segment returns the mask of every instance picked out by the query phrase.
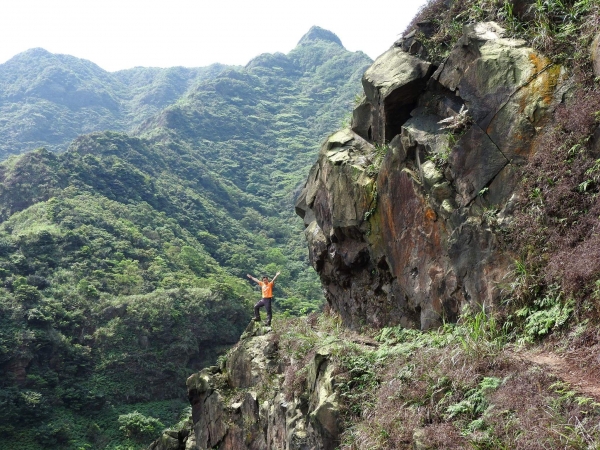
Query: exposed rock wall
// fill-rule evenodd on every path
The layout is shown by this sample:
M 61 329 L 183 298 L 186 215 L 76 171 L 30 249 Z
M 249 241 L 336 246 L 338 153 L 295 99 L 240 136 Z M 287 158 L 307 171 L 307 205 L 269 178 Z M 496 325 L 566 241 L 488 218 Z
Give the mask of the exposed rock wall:
M 375 326 L 396 325 L 426 329 L 437 326 L 444 320 L 455 320 L 463 304 L 496 305 L 513 260 L 502 248 L 496 234 L 509 222 L 518 180 L 517 171 L 535 151 L 535 136 L 568 89 L 565 71 L 519 40 L 504 38 L 504 30 L 492 22 L 466 26 L 463 35 L 444 63 L 437 68 L 421 58 L 427 53 L 413 33 L 401 40 L 375 61 L 363 76 L 365 98 L 354 111 L 351 129 L 336 132 L 325 142 L 295 208 L 304 220 L 311 261 L 321 278 L 328 302 L 351 328 L 367 323 Z M 382 162 L 377 155 L 385 152 Z
M 309 364 L 301 395 L 287 398 L 283 387 L 285 368 L 279 355 L 278 338 L 269 329 L 252 322 L 235 348 L 230 352 L 228 360 L 220 367 L 211 367 L 191 376 L 187 381 L 188 394 L 192 409 L 192 419 L 183 430 L 165 432 L 163 436 L 150 446 L 148 450 L 201 450 L 217 448 L 221 450 L 332 450 L 339 446 L 340 422 L 338 400 L 334 378 L 335 366 L 330 359 L 330 349 L 323 347 L 317 350 Z

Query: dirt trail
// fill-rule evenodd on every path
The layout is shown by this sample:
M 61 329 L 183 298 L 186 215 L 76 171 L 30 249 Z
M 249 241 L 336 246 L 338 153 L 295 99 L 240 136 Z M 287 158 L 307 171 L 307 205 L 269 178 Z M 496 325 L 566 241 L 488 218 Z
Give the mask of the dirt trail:
M 562 357 L 550 352 L 542 351 L 520 351 L 514 355 L 521 360 L 531 362 L 547 368 L 552 374 L 571 385 L 575 391 L 579 392 L 600 402 L 600 378 L 597 373 L 585 368 L 579 367 L 576 356 L 566 357 Z

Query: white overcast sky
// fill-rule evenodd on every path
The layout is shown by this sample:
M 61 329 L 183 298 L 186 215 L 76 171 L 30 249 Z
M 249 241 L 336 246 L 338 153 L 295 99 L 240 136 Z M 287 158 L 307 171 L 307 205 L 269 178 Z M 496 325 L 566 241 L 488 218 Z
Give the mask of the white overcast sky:
M 398 38 L 425 0 L 223 0 L 0 0 L 0 64 L 28 48 L 41 47 L 51 52 L 68 54 L 90 60 L 107 70 L 112 71 L 139 66 L 169 67 L 174 66 L 200 67 L 215 63 L 244 65 L 259 53 L 289 52 L 313 24 L 337 33 L 346 48 L 353 51 L 362 50 L 374 59 L 382 53 Z

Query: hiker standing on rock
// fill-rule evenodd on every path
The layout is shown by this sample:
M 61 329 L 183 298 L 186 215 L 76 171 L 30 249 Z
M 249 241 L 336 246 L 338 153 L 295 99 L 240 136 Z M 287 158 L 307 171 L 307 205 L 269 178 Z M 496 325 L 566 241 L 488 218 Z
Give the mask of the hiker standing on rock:
M 248 274 L 247 273 L 247 277 L 256 282 L 261 288 L 262 293 L 262 297 L 260 301 L 254 306 L 254 321 L 260 321 L 260 307 L 264 306 L 266 310 L 267 316 L 267 321 L 266 325 L 269 326 L 271 325 L 272 315 L 272 302 L 273 296 L 272 292 L 275 280 L 281 274 L 278 271 L 270 282 L 267 276 L 263 276 L 262 281 Z

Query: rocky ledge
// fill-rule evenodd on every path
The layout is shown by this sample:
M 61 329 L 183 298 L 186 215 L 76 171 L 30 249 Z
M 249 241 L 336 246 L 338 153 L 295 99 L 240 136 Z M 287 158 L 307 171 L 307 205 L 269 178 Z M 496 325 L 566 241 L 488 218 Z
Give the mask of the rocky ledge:
M 334 450 L 339 444 L 340 422 L 338 402 L 334 379 L 335 367 L 330 356 L 331 347 L 327 346 L 317 349 L 305 367 L 306 375 L 295 394 L 290 387 L 284 386 L 287 368 L 279 354 L 279 338 L 271 329 L 252 322 L 242 336 L 239 343 L 230 351 L 226 360 L 219 366 L 213 366 L 191 376 L 187 381 L 188 396 L 192 407 L 192 418 L 184 429 L 177 431 L 168 431 L 150 446 L 148 450 L 200 450 L 217 448 L 224 450 L 292 449 Z
M 502 285 L 511 269 L 512 259 L 498 240 L 510 220 L 519 181 L 518 170 L 536 150 L 535 137 L 569 89 L 566 71 L 532 49 L 524 41 L 504 38 L 505 31 L 493 22 L 468 25 L 447 59 L 437 68 L 424 59 L 427 52 L 416 36 L 427 36 L 427 26 L 397 42 L 366 71 L 363 78 L 364 100 L 355 108 L 351 128 L 335 133 L 325 142 L 295 208 L 304 220 L 311 261 L 321 278 L 328 303 L 352 329 L 367 324 L 378 327 L 396 325 L 426 329 L 439 326 L 443 320 L 454 321 L 464 304 L 494 306 L 500 298 Z

